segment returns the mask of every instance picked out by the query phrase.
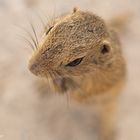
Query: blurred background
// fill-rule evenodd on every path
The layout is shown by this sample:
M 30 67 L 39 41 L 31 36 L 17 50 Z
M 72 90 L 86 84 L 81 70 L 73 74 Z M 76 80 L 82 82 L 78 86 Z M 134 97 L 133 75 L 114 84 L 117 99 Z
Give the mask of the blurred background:
M 41 80 L 30 73 L 28 69 L 28 61 L 32 51 L 28 46 L 25 41 L 18 37 L 21 36 L 27 37 L 27 35 L 20 27 L 24 27 L 28 30 L 30 30 L 28 16 L 34 25 L 39 34 L 42 32 L 41 18 L 47 24 L 47 18 L 51 18 L 65 12 L 71 12 L 72 8 L 76 6 L 83 10 L 88 10 L 92 11 L 106 20 L 127 12 L 132 13 L 131 18 L 127 25 L 127 32 L 121 35 L 121 40 L 125 57 L 127 61 L 128 73 L 127 83 L 119 102 L 119 108 L 117 128 L 118 128 L 117 139 L 120 140 L 140 140 L 140 13 L 140 1 L 138 0 L 97 0 L 23 0 L 0 0 L 0 140 L 92 140 L 96 140 L 96 132 L 91 124 L 93 124 L 94 113 L 87 110 L 83 107 L 74 104 L 69 100 L 69 104 L 66 97 L 56 95 L 50 91 L 46 84 L 44 89 L 43 81 L 41 85 Z

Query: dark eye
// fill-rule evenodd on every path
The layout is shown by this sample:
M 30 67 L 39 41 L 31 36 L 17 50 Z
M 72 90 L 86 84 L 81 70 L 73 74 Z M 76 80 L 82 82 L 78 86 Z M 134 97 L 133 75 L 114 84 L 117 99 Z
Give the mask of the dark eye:
M 53 27 L 54 26 L 51 27 L 47 30 L 46 35 L 50 32 Z
M 66 65 L 67 66 L 73 67 L 78 65 L 82 62 L 83 58 L 84 57 L 80 58 L 79 58 L 71 62 Z

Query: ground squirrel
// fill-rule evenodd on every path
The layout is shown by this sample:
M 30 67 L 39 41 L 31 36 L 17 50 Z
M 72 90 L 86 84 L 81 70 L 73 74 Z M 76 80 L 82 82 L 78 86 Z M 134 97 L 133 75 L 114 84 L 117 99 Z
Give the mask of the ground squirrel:
M 36 51 L 34 51 L 32 56 L 29 62 L 29 68 L 32 73 L 38 76 L 52 79 L 52 84 L 55 88 L 56 92 L 61 93 L 68 93 L 71 98 L 81 103 L 86 104 L 90 106 L 97 105 L 99 112 L 98 120 L 99 124 L 99 140 L 113 140 L 113 134 L 114 128 L 113 124 L 117 98 L 123 85 L 125 77 L 125 62 L 122 54 L 121 47 L 119 40 L 116 34 L 113 29 L 104 22 L 104 20 L 92 13 L 87 11 L 82 11 L 74 8 L 73 12 L 65 15 L 61 16 L 55 20 L 51 26 L 46 32 L 37 45 Z

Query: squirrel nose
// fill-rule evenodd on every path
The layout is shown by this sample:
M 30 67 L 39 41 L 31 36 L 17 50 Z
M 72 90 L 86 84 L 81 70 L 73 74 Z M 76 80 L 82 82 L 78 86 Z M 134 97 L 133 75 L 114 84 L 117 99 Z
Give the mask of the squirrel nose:
M 31 65 L 30 69 L 32 70 L 36 69 L 38 65 L 36 64 L 32 64 L 34 65 Z
M 29 69 L 33 74 L 37 75 L 39 70 L 39 64 L 37 63 L 29 63 Z

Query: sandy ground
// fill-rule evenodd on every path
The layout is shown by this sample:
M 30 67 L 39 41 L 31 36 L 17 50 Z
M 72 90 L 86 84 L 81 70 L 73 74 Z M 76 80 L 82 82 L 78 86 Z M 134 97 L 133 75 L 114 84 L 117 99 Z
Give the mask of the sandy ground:
M 22 0 L 0 0 L 0 140 L 92 140 L 96 140 L 96 134 L 94 129 L 91 125 L 91 119 L 93 124 L 94 111 L 92 114 L 83 108 L 73 104 L 71 102 L 67 105 L 66 97 L 60 97 L 49 92 L 45 95 L 41 94 L 38 85 L 38 79 L 29 72 L 27 66 L 28 61 L 31 51 L 23 41 L 16 36 L 23 35 L 23 31 L 17 29 L 16 25 L 22 25 L 26 26 L 27 20 L 26 15 L 31 14 L 31 10 L 28 9 Z M 123 94 L 120 100 L 119 112 L 118 135 L 118 140 L 140 140 L 140 74 L 140 15 L 139 17 L 140 9 L 140 0 L 107 0 L 66 0 L 40 0 L 38 4 L 38 9 L 44 9 L 46 14 L 49 16 L 67 11 L 69 11 L 75 6 L 81 7 L 81 9 L 91 10 L 106 19 L 108 19 L 113 16 L 121 14 L 129 11 L 133 15 L 128 25 L 128 29 L 127 33 L 121 36 L 125 56 L 127 61 L 128 71 L 128 78 L 126 86 L 124 89 Z M 40 30 L 40 24 L 36 22 L 34 23 Z

